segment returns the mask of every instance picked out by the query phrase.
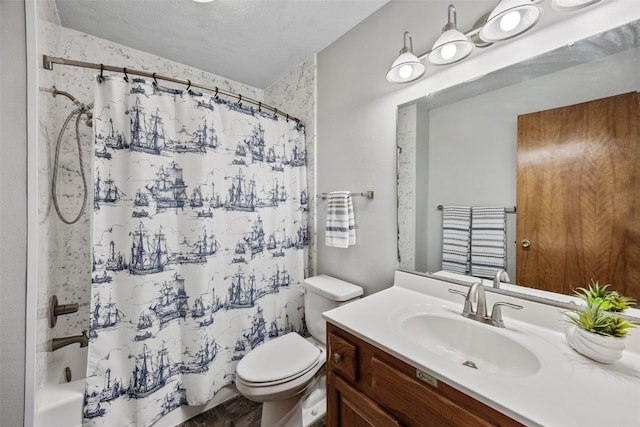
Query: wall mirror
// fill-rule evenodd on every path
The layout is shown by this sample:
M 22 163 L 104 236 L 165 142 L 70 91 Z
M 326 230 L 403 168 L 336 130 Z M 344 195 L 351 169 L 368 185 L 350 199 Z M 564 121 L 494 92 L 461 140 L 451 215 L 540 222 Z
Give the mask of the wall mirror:
M 398 166 L 398 247 L 399 267 L 404 270 L 432 273 L 442 270 L 442 213 L 438 205 L 493 206 L 516 207 L 516 213 L 507 215 L 507 270 L 514 284 L 517 276 L 516 243 L 517 196 L 516 192 L 518 121 L 520 115 L 567 106 L 640 90 L 640 20 L 544 54 L 398 107 L 397 124 Z M 516 283 L 521 286 L 547 289 L 544 283 Z M 640 259 L 624 259 L 627 266 L 640 264 Z M 631 296 L 640 297 L 640 281 L 633 292 Z M 637 233 L 633 238 L 640 239 Z

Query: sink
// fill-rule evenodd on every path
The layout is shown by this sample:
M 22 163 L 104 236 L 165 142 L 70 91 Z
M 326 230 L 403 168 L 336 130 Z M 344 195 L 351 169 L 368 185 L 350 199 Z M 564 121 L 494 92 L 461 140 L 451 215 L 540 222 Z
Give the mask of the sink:
M 540 370 L 540 362 L 537 356 L 527 348 L 498 330 L 498 328 L 461 317 L 455 317 L 448 315 L 414 313 L 398 320 L 397 326 L 400 333 L 410 340 L 422 346 L 431 352 L 461 366 L 465 369 L 475 369 L 481 372 L 500 375 L 517 377 L 533 375 Z

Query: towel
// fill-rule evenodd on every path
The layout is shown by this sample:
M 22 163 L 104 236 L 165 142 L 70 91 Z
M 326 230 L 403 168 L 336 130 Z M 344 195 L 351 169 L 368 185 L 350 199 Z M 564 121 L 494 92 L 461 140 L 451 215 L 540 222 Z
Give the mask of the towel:
M 476 277 L 493 278 L 499 269 L 506 269 L 506 214 L 505 207 L 472 207 L 471 251 L 471 275 Z
M 442 270 L 461 274 L 465 274 L 469 272 L 470 235 L 471 215 L 471 208 L 467 206 L 443 206 L 443 233 L 442 256 Z
M 325 241 L 326 245 L 341 248 L 347 248 L 351 245 L 356 245 L 355 223 L 353 205 L 350 192 L 346 191 L 337 191 L 329 193 L 327 207 L 327 217 Z

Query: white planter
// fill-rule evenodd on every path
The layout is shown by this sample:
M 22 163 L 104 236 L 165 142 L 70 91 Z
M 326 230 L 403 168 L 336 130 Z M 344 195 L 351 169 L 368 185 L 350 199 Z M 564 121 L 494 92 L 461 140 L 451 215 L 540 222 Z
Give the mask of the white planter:
M 606 364 L 610 364 L 621 358 L 625 347 L 625 343 L 624 338 L 609 337 L 586 331 L 574 325 L 565 328 L 565 334 L 567 342 L 571 348 L 582 355 L 598 362 Z

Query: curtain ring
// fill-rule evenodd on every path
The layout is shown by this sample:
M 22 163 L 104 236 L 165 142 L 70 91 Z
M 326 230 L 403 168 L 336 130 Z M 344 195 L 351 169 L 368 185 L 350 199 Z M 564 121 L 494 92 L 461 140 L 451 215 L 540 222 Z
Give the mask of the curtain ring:
M 278 110 L 277 108 L 274 108 L 274 119 L 275 119 L 277 118 Z
M 218 92 L 219 90 L 217 86 L 215 88 L 215 94 L 214 96 L 216 100 L 220 97 L 218 97 Z
M 124 80 L 127 82 L 129 82 L 129 79 L 127 73 L 127 69 L 125 66 L 123 69 L 124 76 Z
M 158 83 L 156 78 L 156 74 L 155 72 L 152 74 L 153 78 L 155 87 L 156 86 L 158 86 Z
M 188 85 L 186 89 L 187 93 L 188 92 L 191 86 L 191 82 L 192 81 L 188 80 Z
M 258 111 L 261 112 L 262 102 L 259 102 L 259 106 Z
M 242 96 L 240 93 L 238 96 L 239 98 L 237 103 L 240 107 L 242 104 Z
M 103 73 L 104 71 L 104 65 L 102 64 L 100 64 L 100 74 L 97 81 L 101 83 L 104 79 Z
M 288 124 L 289 120 L 289 114 L 286 114 L 286 121 Z

